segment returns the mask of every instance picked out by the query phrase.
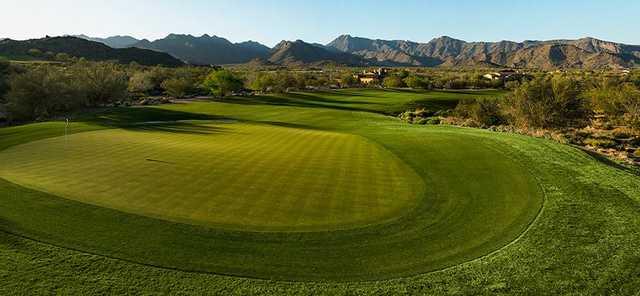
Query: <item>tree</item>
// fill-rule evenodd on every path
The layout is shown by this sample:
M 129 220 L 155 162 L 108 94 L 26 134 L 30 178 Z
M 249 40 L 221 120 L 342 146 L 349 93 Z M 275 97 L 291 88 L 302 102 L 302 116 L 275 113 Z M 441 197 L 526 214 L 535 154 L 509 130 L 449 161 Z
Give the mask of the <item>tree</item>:
M 68 68 L 84 99 L 86 106 L 98 106 L 108 104 L 118 100 L 126 98 L 128 94 L 127 90 L 129 83 L 129 79 L 126 73 L 120 69 L 118 65 L 112 63 L 102 62 L 95 63 L 85 62 L 80 62 Z
M 213 95 L 221 97 L 225 97 L 227 95 L 231 92 L 238 91 L 243 88 L 243 82 L 241 78 L 237 77 L 234 73 L 230 71 L 225 69 L 221 69 L 212 72 L 207 76 L 202 84 L 203 88 L 207 90 Z
M 155 87 L 153 77 L 153 73 L 149 71 L 138 71 L 133 74 L 129 79 L 128 86 L 128 91 L 133 94 L 141 95 L 145 95 L 149 94 Z
M 415 89 L 427 88 L 427 84 L 424 79 L 420 76 L 412 74 L 408 76 L 402 81 L 409 87 Z
M 188 92 L 192 88 L 192 84 L 185 78 L 175 77 L 177 78 L 171 78 L 164 81 L 161 85 L 167 95 L 176 98 L 184 98 Z
M 405 85 L 401 77 L 393 75 L 385 78 L 384 78 L 383 82 L 383 86 L 387 88 L 397 88 L 404 87 Z
M 7 95 L 8 101 L 7 107 L 10 119 L 19 121 L 26 120 L 31 120 L 49 117 L 52 113 L 71 110 L 81 104 L 80 97 L 77 89 L 74 84 L 74 79 L 70 76 L 63 72 L 63 70 L 52 66 L 38 66 L 23 73 L 13 76 L 10 81 L 10 90 Z
M 359 80 L 351 73 L 350 72 L 342 75 L 340 82 L 342 87 L 353 87 L 359 84 Z
M 532 81 L 523 83 L 520 87 L 516 88 L 512 95 L 508 96 L 504 101 L 503 105 L 511 123 L 516 126 L 526 128 L 547 128 L 577 126 L 584 125 L 590 117 L 591 113 L 588 102 L 581 93 L 581 87 L 575 79 L 559 76 L 552 77 L 540 77 Z
M 249 83 L 249 88 L 250 88 L 256 91 L 266 92 L 275 84 L 273 75 L 263 72 L 258 72 L 250 78 Z

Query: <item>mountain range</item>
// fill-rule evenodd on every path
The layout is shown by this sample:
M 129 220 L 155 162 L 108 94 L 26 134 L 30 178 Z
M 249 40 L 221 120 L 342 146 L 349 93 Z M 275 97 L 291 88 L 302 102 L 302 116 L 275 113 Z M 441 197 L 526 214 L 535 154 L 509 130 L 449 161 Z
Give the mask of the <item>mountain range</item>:
M 152 41 L 145 39 L 141 40 L 128 36 L 116 36 L 105 38 L 94 38 L 79 34 L 75 37 L 102 43 L 114 48 L 140 48 L 166 53 L 189 64 L 195 65 L 259 63 L 289 66 L 331 64 L 354 66 L 370 66 L 477 67 L 506 67 L 547 69 L 572 68 L 597 69 L 608 68 L 627 68 L 640 66 L 640 46 L 621 44 L 587 37 L 575 40 L 524 41 L 520 42 L 507 41 L 493 42 L 468 42 L 445 36 L 437 38 L 425 43 L 402 40 L 390 40 L 372 39 L 342 35 L 325 45 L 301 41 L 283 41 L 271 48 L 254 41 L 234 43 L 222 37 L 205 35 L 199 37 L 183 34 L 171 34 L 164 38 Z
M 468 42 L 445 36 L 434 39 L 426 43 L 398 40 L 376 40 L 346 35 L 341 35 L 326 46 L 336 50 L 357 55 L 377 63 L 394 65 L 415 66 L 485 66 L 531 68 L 546 69 L 569 68 L 615 68 L 632 67 L 640 64 L 640 46 L 635 46 L 599 40 L 594 38 L 585 38 L 574 40 L 529 41 L 517 42 L 510 41 L 490 42 Z
M 115 61 L 125 64 L 135 62 L 141 65 L 147 65 L 151 66 L 160 65 L 172 67 L 184 65 L 184 63 L 169 54 L 150 50 L 132 47 L 127 48 L 115 49 L 104 44 L 70 36 L 64 36 L 62 37 L 50 37 L 20 41 L 8 39 L 0 40 L 0 56 L 18 60 L 38 58 L 33 56 L 32 50 L 36 50 L 43 55 L 55 56 L 57 54 L 63 53 L 73 57 L 82 58 L 93 61 Z
M 248 62 L 253 59 L 258 58 L 267 58 L 271 49 L 257 42 L 250 41 L 239 43 L 233 43 L 224 38 L 214 36 L 204 35 L 197 37 L 190 35 L 185 35 L 171 34 L 164 38 L 153 41 L 144 39 L 132 45 L 135 47 L 154 50 L 169 53 L 175 57 L 191 64 L 199 65 L 222 64 L 239 64 Z

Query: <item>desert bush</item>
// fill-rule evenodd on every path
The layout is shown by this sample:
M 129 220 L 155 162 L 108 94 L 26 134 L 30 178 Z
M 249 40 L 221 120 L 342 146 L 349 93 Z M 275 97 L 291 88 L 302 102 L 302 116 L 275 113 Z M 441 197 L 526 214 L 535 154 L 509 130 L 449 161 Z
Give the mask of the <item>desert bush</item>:
M 96 63 L 80 62 L 69 67 L 61 67 L 49 65 L 32 66 L 21 73 L 13 75 L 9 82 L 10 90 L 7 96 L 9 117 L 13 120 L 20 121 L 43 119 L 59 113 L 64 113 L 84 107 L 99 106 L 107 104 L 126 98 L 127 94 L 128 76 L 117 65 L 109 63 Z
M 10 90 L 7 95 L 8 101 L 7 107 L 10 119 L 16 121 L 23 121 L 47 118 L 52 114 L 58 112 L 71 110 L 83 104 L 79 88 L 75 85 L 73 77 L 62 71 L 62 69 L 50 66 L 40 66 L 23 73 L 12 77 L 10 81 Z
M 604 113 L 607 117 L 607 119 L 615 124 L 619 124 L 628 126 L 633 129 L 640 130 L 640 90 L 631 83 L 617 84 L 613 84 L 604 82 L 598 86 L 590 90 L 586 94 L 596 111 Z
M 477 126 L 486 127 L 498 125 L 502 124 L 505 121 L 501 111 L 500 106 L 496 100 L 480 100 L 473 99 L 469 100 L 464 100 L 460 101 L 454 110 L 455 115 L 462 118 L 469 119 Z
M 520 86 L 520 82 L 518 81 L 509 81 L 505 83 L 504 88 L 512 91 L 516 89 Z
M 602 138 L 587 138 L 582 142 L 586 145 L 598 148 L 614 148 L 618 145 L 617 144 L 616 142 L 610 139 Z
M 426 123 L 426 119 L 435 115 L 435 112 L 423 108 L 411 111 L 406 111 L 400 114 L 399 117 L 400 119 L 409 123 L 415 123 L 424 124 Z M 419 123 L 423 121 L 423 119 L 425 123 Z
M 193 87 L 192 83 L 188 79 L 184 78 L 176 77 L 178 78 L 171 78 L 164 81 L 161 85 L 167 95 L 177 98 L 184 98 L 187 94 Z
M 590 117 L 591 113 L 588 101 L 582 96 L 580 86 L 576 80 L 560 76 L 542 77 L 524 83 L 505 99 L 502 105 L 509 122 L 515 126 L 522 128 L 553 128 L 575 126 L 584 126 Z
M 139 95 L 137 96 L 147 95 L 151 93 L 156 87 L 154 83 L 154 74 L 149 71 L 138 71 L 132 74 L 130 78 L 128 84 L 128 91 L 132 94 Z
M 129 79 L 126 73 L 116 64 L 101 62 L 97 63 L 79 62 L 68 68 L 68 69 L 82 95 L 86 106 L 97 106 L 104 105 L 127 98 L 128 94 L 127 89 L 129 85 Z
M 437 125 L 441 123 L 441 119 L 438 117 L 429 117 L 425 119 L 423 124 L 433 125 Z

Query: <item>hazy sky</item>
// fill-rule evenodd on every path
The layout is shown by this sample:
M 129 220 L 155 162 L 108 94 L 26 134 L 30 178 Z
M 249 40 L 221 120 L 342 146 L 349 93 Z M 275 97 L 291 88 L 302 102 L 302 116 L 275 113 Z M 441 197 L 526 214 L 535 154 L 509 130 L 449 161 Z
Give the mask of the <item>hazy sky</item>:
M 341 34 L 373 38 L 410 40 L 424 42 L 436 37 L 445 35 L 469 41 L 485 41 L 570 38 L 590 36 L 618 42 L 640 44 L 640 0 L 583 1 L 575 0 L 522 0 L 455 1 L 403 0 L 393 1 L 371 0 L 207 0 L 110 0 L 97 1 L 89 0 L 0 0 L 0 38 L 24 39 L 69 34 L 83 34 L 100 37 L 115 35 L 131 35 L 138 38 L 158 39 L 170 33 L 203 34 L 218 35 L 233 41 L 255 40 L 271 46 L 284 39 L 326 43 Z

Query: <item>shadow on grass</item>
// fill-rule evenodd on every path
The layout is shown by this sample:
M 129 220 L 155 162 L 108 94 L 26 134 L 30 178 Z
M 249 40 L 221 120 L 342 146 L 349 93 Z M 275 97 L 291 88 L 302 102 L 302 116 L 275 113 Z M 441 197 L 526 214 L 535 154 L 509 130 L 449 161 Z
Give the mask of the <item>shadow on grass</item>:
M 361 102 L 355 102 L 332 100 L 321 97 L 297 93 L 290 94 L 279 96 L 263 96 L 241 97 L 234 97 L 226 98 L 220 102 L 233 104 L 246 105 L 259 105 L 282 106 L 292 107 L 315 108 L 323 108 L 350 111 L 356 111 L 373 112 L 380 113 L 378 111 L 362 107 L 355 107 L 349 105 L 360 105 L 373 104 L 375 103 Z
M 581 147 L 577 147 L 583 151 L 593 159 L 601 163 L 606 165 L 635 175 L 640 176 L 640 170 L 637 170 L 626 166 L 612 160 L 605 156 L 594 151 L 589 150 Z
M 125 125 L 119 126 L 119 128 L 133 131 L 154 132 L 179 133 L 186 134 L 202 135 L 227 132 L 230 129 L 217 125 L 213 125 L 205 123 L 173 121 L 175 122 L 153 122 L 149 123 Z
M 88 122 L 107 127 L 136 131 L 178 133 L 200 135 L 230 132 L 229 128 L 224 127 L 224 124 L 237 122 L 268 125 L 291 128 L 306 129 L 312 129 L 316 130 L 319 128 L 305 125 L 285 122 L 273 121 L 260 121 L 208 114 L 196 113 L 158 108 L 148 107 L 119 107 L 103 111 L 95 116 L 84 120 Z
M 410 103 L 407 105 L 413 108 L 425 108 L 432 111 L 447 110 L 454 109 L 458 104 L 460 100 L 456 99 L 448 99 L 446 100 L 442 99 L 438 100 L 428 99 L 420 99 L 422 100 L 417 100 Z

